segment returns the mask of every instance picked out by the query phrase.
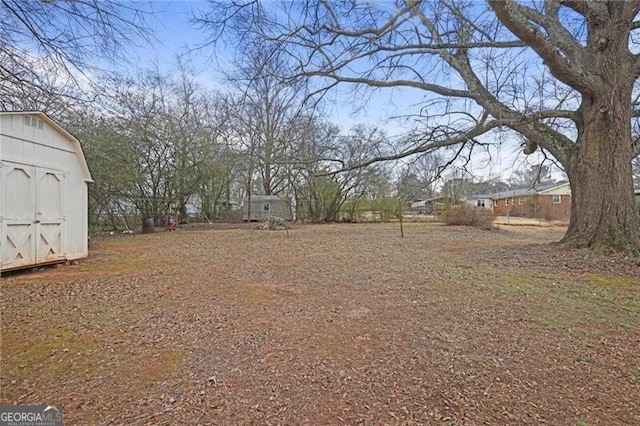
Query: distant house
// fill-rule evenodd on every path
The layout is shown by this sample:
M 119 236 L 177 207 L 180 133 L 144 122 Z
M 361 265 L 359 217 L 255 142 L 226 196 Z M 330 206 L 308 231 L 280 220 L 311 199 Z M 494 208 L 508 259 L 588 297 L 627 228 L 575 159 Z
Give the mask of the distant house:
M 477 195 L 469 198 L 468 202 L 476 206 L 491 209 L 496 216 L 514 216 L 540 218 L 551 220 L 568 221 L 571 213 L 571 190 L 568 182 L 555 183 L 557 184 L 541 185 L 531 188 L 510 190 L 492 194 Z
M 483 208 L 491 210 L 493 210 L 493 199 L 489 197 L 491 196 L 489 195 L 480 195 L 476 196 L 473 196 L 468 199 L 469 204 L 470 204 L 476 207 Z
M 285 220 L 292 220 L 293 218 L 291 204 L 286 200 L 274 195 L 252 195 L 251 197 L 246 199 L 243 205 L 243 221 L 260 221 L 268 219 L 271 216 L 279 217 Z
M 418 214 L 426 214 L 426 210 L 425 206 L 426 200 L 418 199 L 420 200 L 416 200 L 412 203 L 411 204 L 410 209 L 411 213 Z
M 456 204 L 452 198 L 445 196 L 441 196 L 423 200 L 418 200 L 414 201 L 411 205 L 411 212 L 415 214 L 433 214 L 441 212 L 447 205 Z

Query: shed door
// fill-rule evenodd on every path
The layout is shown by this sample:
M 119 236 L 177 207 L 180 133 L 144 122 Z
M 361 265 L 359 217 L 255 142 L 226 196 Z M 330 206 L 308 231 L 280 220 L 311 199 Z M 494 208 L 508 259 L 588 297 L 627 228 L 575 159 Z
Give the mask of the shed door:
M 1 234 L 2 256 L 2 269 L 14 268 L 58 260 L 64 258 L 63 247 L 64 227 L 63 204 L 63 196 L 64 174 L 59 171 L 10 163 L 2 163 L 2 225 Z
M 2 228 L 1 232 L 2 242 L 2 268 L 17 267 L 35 264 L 35 225 L 34 221 L 35 201 L 34 169 L 32 167 L 7 163 L 2 163 L 2 185 L 1 189 L 2 203 Z
M 58 171 L 36 168 L 35 228 L 36 236 L 36 257 L 37 263 L 53 261 L 64 258 L 63 247 L 64 225 L 63 202 L 63 173 Z

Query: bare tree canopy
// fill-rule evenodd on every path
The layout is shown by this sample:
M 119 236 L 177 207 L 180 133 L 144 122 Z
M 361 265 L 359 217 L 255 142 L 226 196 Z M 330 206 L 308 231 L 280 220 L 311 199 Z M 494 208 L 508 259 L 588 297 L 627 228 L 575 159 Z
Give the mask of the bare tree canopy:
M 100 59 L 112 61 L 119 58 L 124 46 L 139 38 L 148 39 L 149 33 L 145 20 L 147 14 L 144 2 L 128 3 L 115 0 L 0 0 L 0 97 L 3 109 L 9 109 L 12 105 L 24 108 L 28 97 L 58 96 L 70 94 L 59 89 L 60 85 L 77 86 L 77 79 L 86 72 L 98 68 Z
M 409 0 L 393 2 L 326 1 L 256 2 L 211 2 L 211 13 L 199 17 L 198 22 L 210 32 L 212 40 L 230 39 L 237 44 L 259 43 L 271 45 L 293 62 L 296 75 L 308 77 L 323 90 L 342 84 L 375 89 L 389 88 L 414 89 L 424 94 L 424 106 L 413 113 L 417 127 L 409 145 L 399 146 L 395 152 L 374 157 L 368 161 L 395 159 L 453 145 L 485 143 L 499 130 L 511 132 L 521 138 L 526 155 L 540 149 L 551 154 L 564 168 L 572 186 L 572 217 L 564 242 L 567 246 L 640 252 L 640 219 L 634 202 L 631 160 L 640 153 L 640 139 L 631 131 L 638 128 L 638 77 L 640 73 L 640 1 L 586 1 L 556 0 L 542 1 L 488 0 L 484 5 L 471 1 L 442 0 Z

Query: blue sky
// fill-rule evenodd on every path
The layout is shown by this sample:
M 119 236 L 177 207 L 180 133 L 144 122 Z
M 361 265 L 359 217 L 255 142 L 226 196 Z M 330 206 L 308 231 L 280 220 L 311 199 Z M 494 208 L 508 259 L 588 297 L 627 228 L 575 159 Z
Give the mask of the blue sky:
M 207 3 L 203 1 L 154 1 L 151 5 L 155 13 L 147 18 L 147 22 L 151 27 L 157 41 L 150 44 L 143 42 L 137 42 L 131 49 L 132 55 L 130 55 L 131 63 L 122 65 L 123 68 L 137 67 L 144 68 L 156 61 L 165 67 L 169 68 L 175 64 L 177 56 L 194 47 L 205 39 L 205 33 L 197 29 L 189 22 L 193 15 L 193 11 L 207 7 Z M 200 55 L 200 60 L 195 64 L 200 68 L 204 67 L 204 55 Z
M 152 68 L 157 64 L 163 72 L 170 72 L 176 68 L 177 56 L 185 53 L 206 41 L 206 33 L 196 27 L 190 22 L 194 12 L 207 10 L 209 6 L 205 1 L 180 0 L 182 1 L 154 1 L 150 3 L 156 13 L 147 20 L 154 30 L 157 41 L 149 45 L 143 44 L 132 48 L 129 63 L 118 64 L 117 68 L 126 72 L 131 72 L 132 68 L 143 70 Z M 349 86 L 342 86 L 342 90 L 334 93 L 330 98 L 336 101 L 327 105 L 328 119 L 346 129 L 357 123 L 362 123 L 383 127 L 392 135 L 407 130 L 395 122 L 386 122 L 385 118 L 416 110 L 416 104 L 422 100 L 423 93 L 417 90 L 407 89 L 379 90 L 368 93 L 366 99 L 355 98 L 349 91 Z M 224 90 L 224 81 L 217 68 L 218 64 L 227 64 L 232 54 L 232 48 L 218 45 L 214 53 L 213 46 L 194 51 L 186 56 L 198 80 L 210 87 Z M 508 177 L 514 166 L 522 165 L 525 159 L 515 143 L 509 141 L 506 136 L 503 141 L 504 146 L 499 153 L 494 152 L 492 156 L 492 166 L 487 168 L 487 157 L 483 155 L 476 156 L 471 166 L 480 176 L 492 172 Z M 533 158 L 529 158 L 528 162 L 537 162 Z
M 157 43 L 150 45 L 143 44 L 131 48 L 130 63 L 119 64 L 117 68 L 124 71 L 129 71 L 133 68 L 143 69 L 153 67 L 157 62 L 162 70 L 169 71 L 175 68 L 178 55 L 183 55 L 204 42 L 207 35 L 204 31 L 197 28 L 190 22 L 194 12 L 205 10 L 209 7 L 207 2 L 201 1 L 183 0 L 179 1 L 156 1 L 152 3 L 155 14 L 147 21 L 153 28 Z M 346 125 L 361 123 L 380 125 L 386 117 L 402 114 L 420 100 L 422 94 L 414 90 L 406 90 L 398 89 L 374 92 L 366 98 L 366 108 L 357 108 L 361 102 L 354 102 L 353 96 L 347 92 L 349 87 L 343 86 L 344 91 L 333 96 L 336 102 L 328 105 L 328 113 L 331 118 L 341 121 Z M 199 79 L 212 87 L 219 88 L 225 84 L 217 68 L 219 64 L 227 64 L 233 52 L 231 47 L 227 49 L 219 44 L 214 52 L 213 47 L 208 47 L 185 54 Z M 388 124 L 389 130 L 399 130 L 394 125 Z

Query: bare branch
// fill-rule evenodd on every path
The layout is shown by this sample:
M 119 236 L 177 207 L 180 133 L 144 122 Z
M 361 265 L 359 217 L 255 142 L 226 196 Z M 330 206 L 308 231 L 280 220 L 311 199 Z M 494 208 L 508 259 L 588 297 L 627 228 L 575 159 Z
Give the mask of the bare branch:
M 584 94 L 591 94 L 596 78 L 583 68 L 585 54 L 584 49 L 577 42 L 556 19 L 543 15 L 532 9 L 519 4 L 512 0 L 488 0 L 489 4 L 499 18 L 516 36 L 530 45 L 543 60 L 555 77 Z
M 58 92 L 56 96 L 68 95 L 63 87 L 56 87 L 54 79 L 79 86 L 78 78 L 88 79 L 91 71 L 96 70 L 97 58 L 113 61 L 125 59 L 123 54 L 126 47 L 138 41 L 149 41 L 152 36 L 145 22 L 148 11 L 142 6 L 125 4 L 116 0 L 39 1 L 0 0 L 1 25 L 0 38 L 0 54 L 3 64 L 0 74 L 3 103 L 9 99 L 21 97 L 26 89 L 32 91 L 32 96 L 47 94 L 43 87 Z
M 559 3 L 566 6 L 570 8 L 581 15 L 586 18 L 593 18 L 606 19 L 608 14 L 607 5 L 604 3 L 596 1 L 574 0 L 560 0 Z
M 457 90 L 437 85 L 414 81 L 415 80 L 393 80 L 385 81 L 356 77 L 351 77 L 341 76 L 337 74 L 328 74 L 324 72 L 317 72 L 308 72 L 304 75 L 311 76 L 318 76 L 327 77 L 339 82 L 365 84 L 371 87 L 385 88 L 396 87 L 411 87 L 439 94 L 445 96 L 452 96 L 472 99 L 473 95 L 469 91 Z
M 536 145 L 542 146 L 554 155 L 558 155 L 557 159 L 562 162 L 568 158 L 568 154 L 574 147 L 573 142 L 559 132 L 540 122 L 534 123 L 530 120 L 540 119 L 544 117 L 533 115 L 529 118 L 524 114 L 508 107 L 497 99 L 495 95 L 490 92 L 480 80 L 473 69 L 466 53 L 461 52 L 457 55 L 444 58 L 455 68 L 467 84 L 470 92 L 474 93 L 474 99 L 488 111 L 492 116 L 503 121 L 502 123 L 523 134 Z M 558 111 L 557 117 L 568 118 L 575 121 L 576 117 L 575 111 Z M 526 148 L 525 153 L 529 154 L 535 151 L 534 144 Z

